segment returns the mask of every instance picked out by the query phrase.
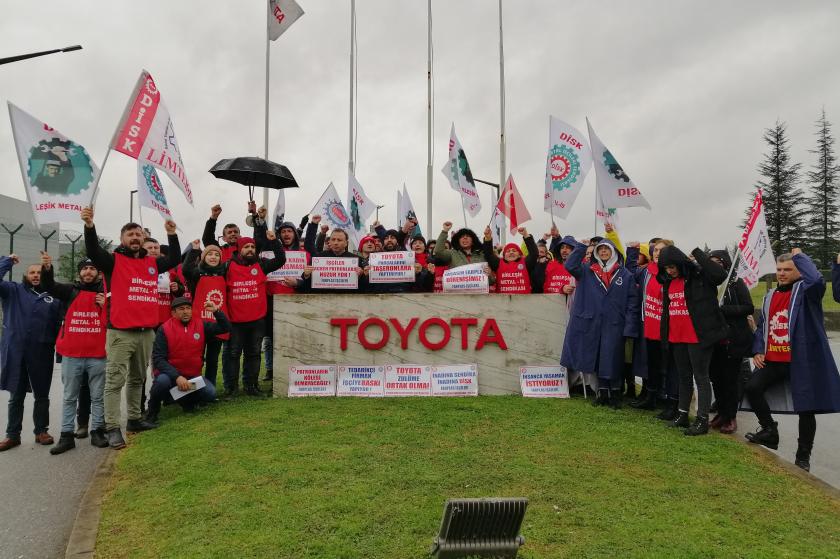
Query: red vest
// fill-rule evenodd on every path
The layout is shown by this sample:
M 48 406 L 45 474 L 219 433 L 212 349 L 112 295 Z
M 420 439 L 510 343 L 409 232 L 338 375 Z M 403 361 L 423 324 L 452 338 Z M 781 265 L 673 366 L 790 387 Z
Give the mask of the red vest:
M 532 290 L 531 287 L 530 277 L 523 258 L 513 262 L 500 261 L 497 271 L 496 284 L 498 293 L 509 294 L 530 294 Z
M 669 342 L 674 343 L 698 343 L 698 339 L 690 316 L 688 312 L 685 297 L 685 279 L 682 277 L 671 279 L 668 290 L 669 296 Z
M 543 293 L 563 293 L 563 287 L 573 284 L 573 277 L 566 270 L 564 264 L 555 260 L 550 260 L 546 266 L 545 277 L 543 289 Z
M 767 327 L 768 339 L 766 340 L 765 357 L 767 361 L 780 362 L 791 362 L 791 345 L 789 331 L 789 312 L 792 290 L 782 291 L 777 290 L 773 294 L 769 305 L 767 321 Z
M 659 341 L 661 337 L 662 297 L 662 286 L 656 278 L 658 271 L 658 267 L 655 262 L 650 262 L 647 266 L 648 281 L 644 293 L 643 308 L 644 316 L 643 320 L 644 338 Z
M 443 265 L 435 265 L 434 276 L 434 280 L 433 293 L 442 293 L 443 291 L 442 280 L 444 272 L 449 268 L 449 266 Z
M 158 272 L 155 258 L 148 256 L 141 258 L 131 258 L 119 253 L 114 253 L 114 266 L 111 279 L 110 322 L 113 327 L 119 329 L 146 328 L 153 328 L 158 326 L 158 303 L 157 282 Z
M 205 303 L 209 301 L 214 302 L 226 316 L 229 316 L 226 303 L 227 292 L 226 283 L 224 276 L 200 276 L 196 286 L 196 291 L 193 298 L 193 316 L 199 317 L 201 321 L 208 322 L 216 322 L 214 315 L 204 308 Z M 230 333 L 216 335 L 216 339 L 225 340 L 230 339 Z
M 172 297 L 171 293 L 158 291 L 158 325 L 165 323 L 171 316 L 171 305 Z M 163 281 L 171 282 L 171 276 L 170 272 L 164 272 L 159 276 L 164 276 Z M 159 277 L 158 282 L 162 281 Z
M 221 253 L 221 262 L 223 263 L 231 260 L 234 254 L 237 251 L 237 247 L 234 245 L 228 245 L 220 247 Z
M 88 358 L 102 358 L 106 357 L 105 345 L 106 341 L 106 326 L 107 318 L 105 305 L 101 308 L 94 302 L 98 293 L 90 291 L 80 291 L 67 310 L 64 321 L 56 342 L 56 352 L 65 357 Z
M 414 253 L 415 255 L 415 262 L 420 264 L 421 266 L 426 267 L 426 266 L 428 262 L 428 255 L 425 253 Z
M 264 318 L 267 312 L 266 277 L 260 266 L 259 262 L 246 266 L 239 264 L 235 261 L 231 260 L 228 267 L 227 278 L 228 307 L 230 311 L 230 322 L 239 323 L 250 322 Z
M 173 318 L 164 323 L 162 327 L 167 343 L 169 353 L 167 360 L 183 377 L 190 378 L 201 376 L 205 343 L 204 326 L 202 321 L 194 316 L 187 325 L 183 325 L 180 320 Z

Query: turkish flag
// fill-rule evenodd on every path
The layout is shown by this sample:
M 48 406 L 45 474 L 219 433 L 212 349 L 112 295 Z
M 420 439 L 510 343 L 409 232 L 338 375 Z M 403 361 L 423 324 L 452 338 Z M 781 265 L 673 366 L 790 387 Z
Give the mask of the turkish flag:
M 525 205 L 523 200 L 517 189 L 512 175 L 509 175 L 506 183 L 500 195 L 497 205 L 498 211 L 508 217 L 510 224 L 510 232 L 514 233 L 521 224 L 531 220 L 531 216 Z

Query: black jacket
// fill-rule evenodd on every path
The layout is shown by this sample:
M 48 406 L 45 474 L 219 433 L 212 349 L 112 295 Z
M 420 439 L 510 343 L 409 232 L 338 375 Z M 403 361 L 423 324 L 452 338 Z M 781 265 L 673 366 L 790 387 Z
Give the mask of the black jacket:
M 671 279 L 665 270 L 666 266 L 676 265 L 685 279 L 685 298 L 688 311 L 700 345 L 704 347 L 709 347 L 727 338 L 728 334 L 728 326 L 718 304 L 717 287 L 726 280 L 727 271 L 721 266 L 713 262 L 705 252 L 696 247 L 691 253 L 696 262 L 692 262 L 679 248 L 671 246 L 663 248 L 659 256 L 659 273 L 657 278 L 663 286 L 663 309 L 667 309 L 669 304 L 668 289 Z M 667 319 L 668 313 L 664 311 L 662 325 L 662 339 L 667 341 Z
M 753 334 L 749 326 L 748 317 L 754 313 L 754 306 L 748 289 L 743 281 L 733 272 L 727 284 L 721 309 L 728 326 L 727 345 L 727 352 L 731 357 L 740 358 L 751 356 Z M 731 260 L 726 250 L 711 251 L 710 256 L 719 257 L 727 271 L 731 268 Z

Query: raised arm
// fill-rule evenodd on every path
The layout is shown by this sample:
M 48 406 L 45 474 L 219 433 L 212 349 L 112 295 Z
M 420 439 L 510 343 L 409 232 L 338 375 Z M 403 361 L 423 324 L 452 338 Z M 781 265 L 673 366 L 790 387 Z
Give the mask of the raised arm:
M 532 273 L 536 265 L 539 255 L 539 251 L 536 243 L 532 235 L 528 234 L 525 228 L 521 228 L 520 234 L 524 236 L 523 237 L 528 253 L 525 260 L 526 267 L 530 274 Z
M 492 237 L 492 233 L 489 226 L 485 228 L 482 246 L 485 260 L 493 271 L 495 271 L 499 268 L 500 260 L 494 250 Z M 437 250 L 437 243 L 436 248 Z
M 448 239 L 448 235 L 453 223 L 447 221 L 443 224 L 443 228 L 437 239 L 434 251 L 434 255 L 442 265 L 447 265 L 451 263 L 451 254 L 450 249 L 446 249 L 445 243 Z
M 175 268 L 181 263 L 181 251 L 178 237 L 176 231 L 176 224 L 170 220 L 165 221 L 165 228 L 167 232 L 168 254 L 160 256 L 156 260 L 157 267 L 159 273 Z
M 584 270 L 582 262 L 586 254 L 587 245 L 576 241 L 573 250 L 564 263 L 566 270 L 574 277 L 579 280 L 583 277 Z
M 215 233 L 218 218 L 222 210 L 221 205 L 217 204 L 211 208 L 211 216 L 206 222 L 202 237 L 202 241 L 205 247 L 209 245 L 219 245 Z
M 809 256 L 808 256 L 797 247 L 792 250 L 794 264 L 800 273 L 804 288 L 808 295 L 821 300 L 826 290 L 825 280 Z
M 11 255 L 0 257 L 0 297 L 6 298 L 14 287 L 14 282 L 7 281 L 2 279 L 12 268 L 15 264 L 19 262 L 19 258 L 14 254 Z
M 84 224 L 84 242 L 87 255 L 99 270 L 109 278 L 113 270 L 114 264 L 114 259 L 113 255 L 106 251 L 100 246 L 98 237 L 93 220 L 93 208 L 87 207 L 81 211 L 81 217 Z
M 278 269 L 284 265 L 286 260 L 285 253 L 279 240 L 277 240 L 274 231 L 272 230 L 267 232 L 267 244 L 265 248 L 272 251 L 274 255 L 273 259 L 260 260 L 260 264 L 262 269 L 265 274 L 268 274 Z
M 722 266 L 712 261 L 704 251 L 699 248 L 695 248 L 691 253 L 703 273 L 713 285 L 718 286 L 726 281 L 728 273 Z
M 42 252 L 41 286 L 46 291 L 58 299 L 64 302 L 69 301 L 74 288 L 73 284 L 56 283 L 54 276 L 54 269 L 48 254 Z M 43 257 L 46 255 L 46 259 Z

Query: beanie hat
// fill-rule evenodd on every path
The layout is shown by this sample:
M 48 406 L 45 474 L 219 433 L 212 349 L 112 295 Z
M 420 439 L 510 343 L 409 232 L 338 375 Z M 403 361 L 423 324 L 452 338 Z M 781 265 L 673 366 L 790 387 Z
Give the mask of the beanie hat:
M 366 242 L 370 242 L 374 244 L 375 246 L 376 241 L 374 237 L 370 235 L 366 235 L 360 240 L 359 245 L 358 245 L 360 249 L 363 247 Z
M 77 264 L 77 272 L 79 272 L 85 267 L 93 267 L 99 271 L 99 269 L 98 268 L 90 258 L 86 258 L 82 260 Z
M 394 236 L 392 237 L 398 238 L 398 231 L 395 229 L 388 229 L 383 237 L 383 239 L 389 236 Z
M 206 257 L 208 253 L 214 251 L 218 253 L 221 260 L 222 254 L 221 250 L 219 246 L 214 244 L 210 244 L 205 247 L 201 254 L 200 262 L 204 262 Z
M 521 248 L 515 243 L 507 243 L 504 247 L 502 252 L 503 254 L 509 250 L 514 249 L 518 251 L 520 255 L 523 255 L 523 252 Z
M 237 242 L 237 249 L 240 250 L 247 244 L 252 244 L 256 245 L 256 244 L 253 238 L 249 237 L 240 237 Z

